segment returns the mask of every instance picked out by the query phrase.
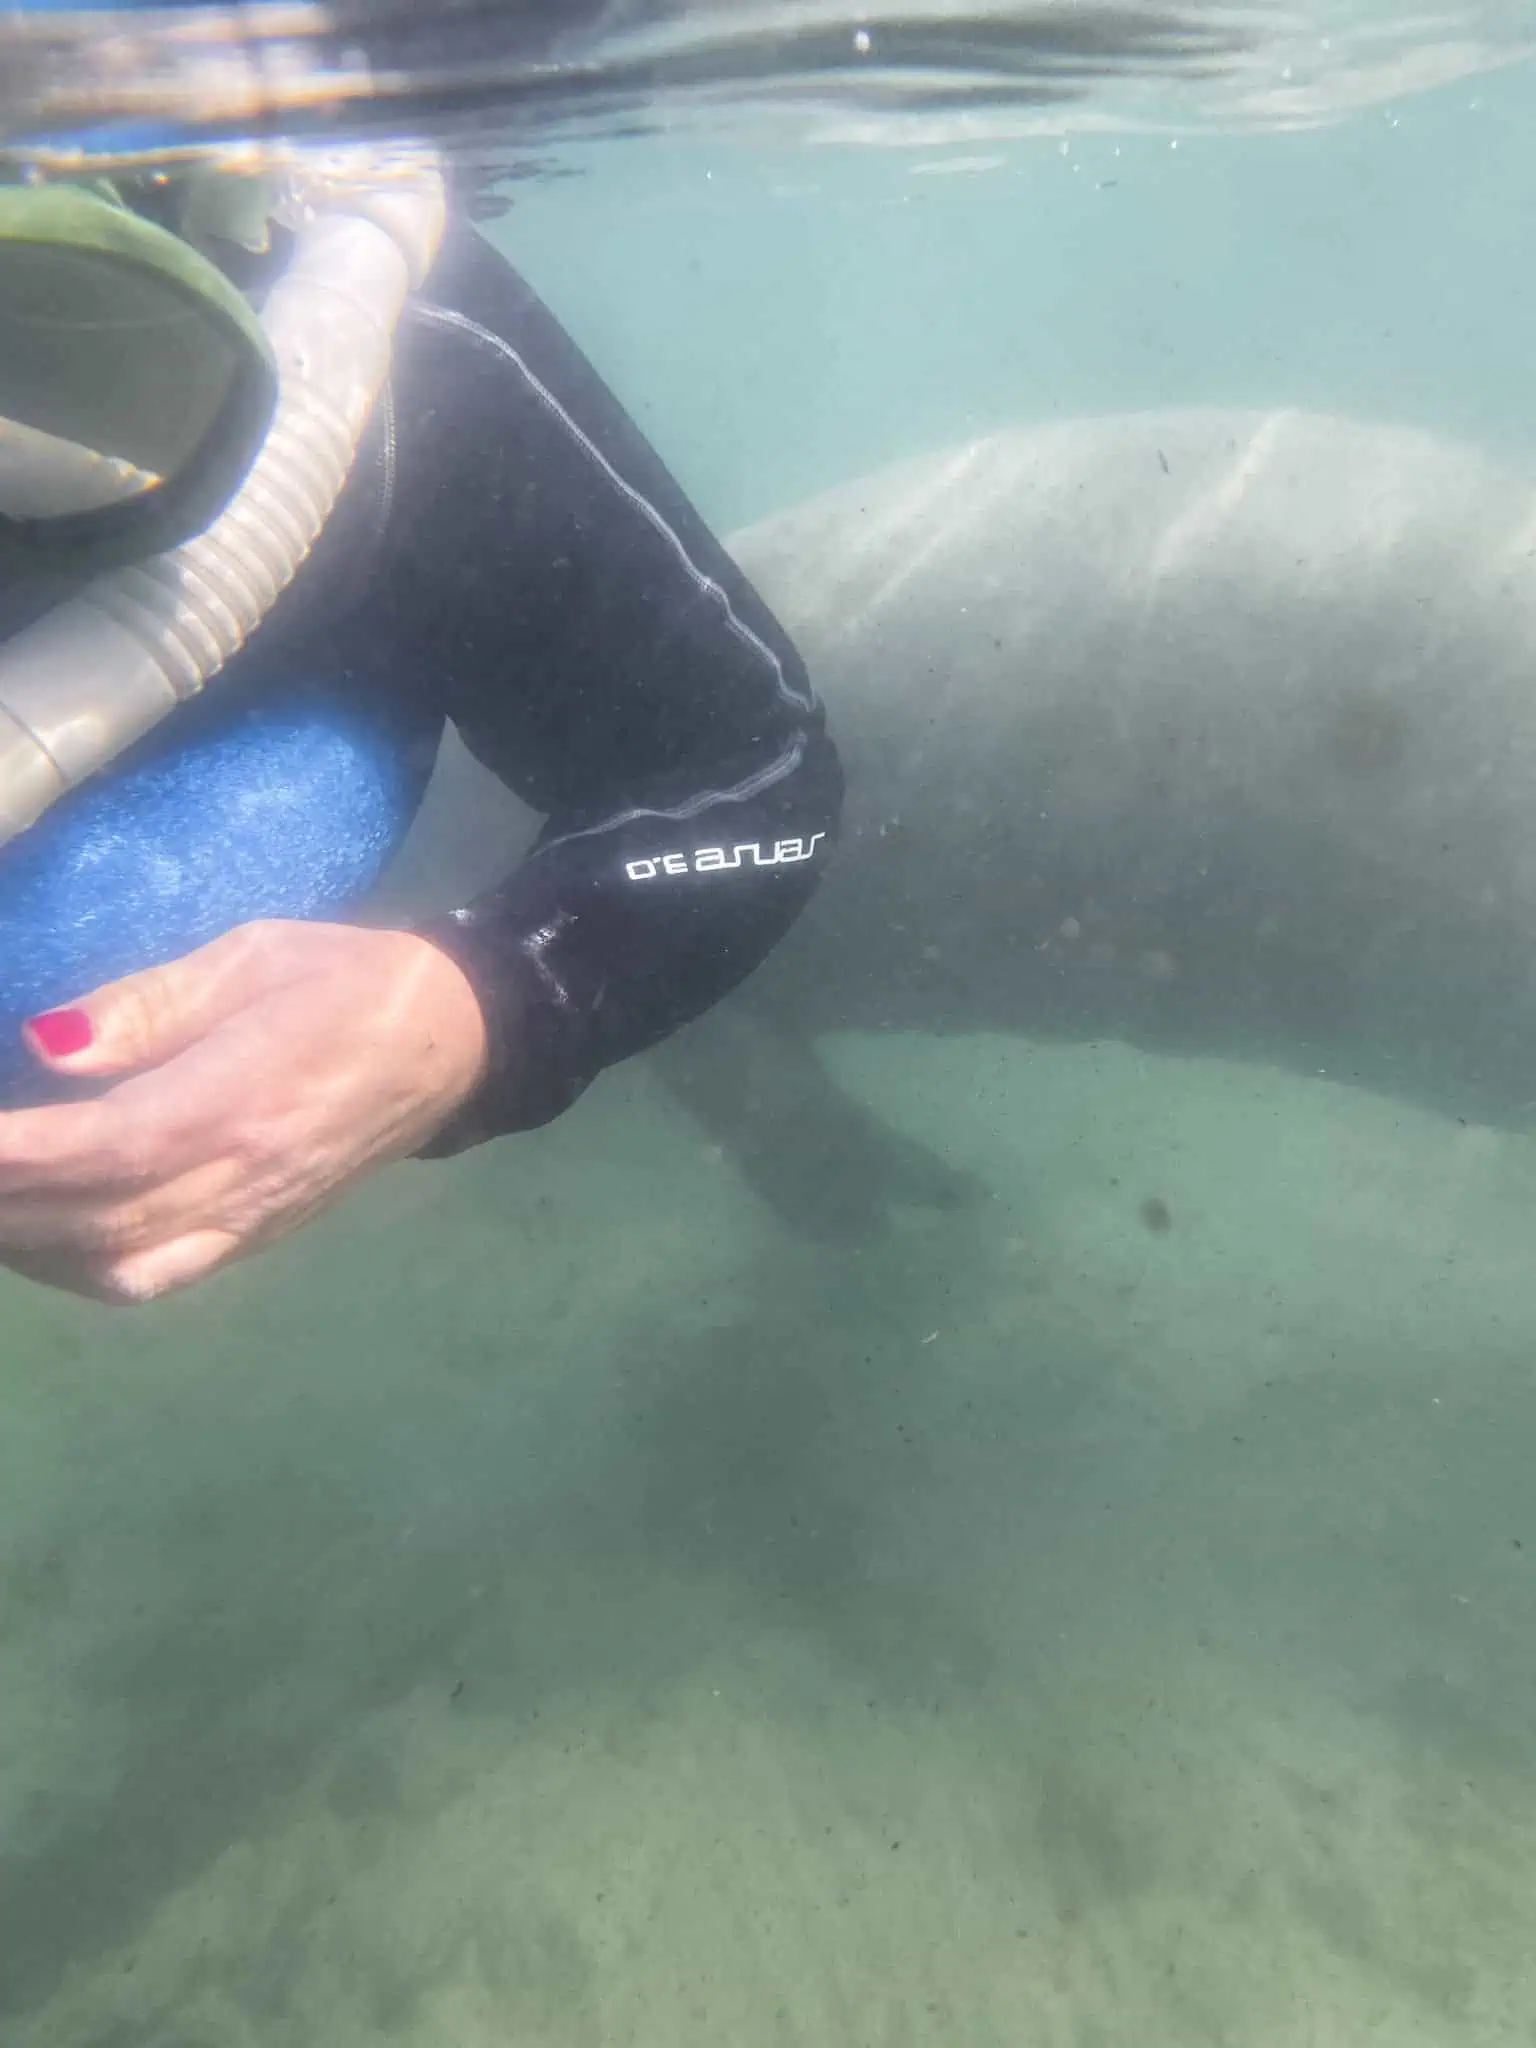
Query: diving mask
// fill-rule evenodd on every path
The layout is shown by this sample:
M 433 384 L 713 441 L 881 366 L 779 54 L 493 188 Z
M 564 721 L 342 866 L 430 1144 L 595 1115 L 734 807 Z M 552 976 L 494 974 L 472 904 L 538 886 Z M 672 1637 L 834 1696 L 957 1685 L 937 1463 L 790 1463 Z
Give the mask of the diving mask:
M 279 377 L 273 350 L 253 309 L 217 265 L 183 237 L 128 204 L 118 183 L 37 178 L 0 186 L 0 570 L 17 564 L 68 573 L 93 573 L 153 557 L 205 530 L 234 496 L 262 446 L 278 403 Z M 259 201 L 260 181 L 219 177 L 247 209 Z

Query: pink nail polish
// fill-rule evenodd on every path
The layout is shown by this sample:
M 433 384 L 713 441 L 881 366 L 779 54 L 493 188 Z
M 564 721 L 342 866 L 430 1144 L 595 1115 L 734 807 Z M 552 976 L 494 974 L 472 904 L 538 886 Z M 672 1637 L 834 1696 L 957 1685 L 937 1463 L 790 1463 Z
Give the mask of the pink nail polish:
M 86 1050 L 93 1043 L 94 1033 L 90 1019 L 84 1011 L 76 1009 L 64 1009 L 39 1016 L 30 1020 L 26 1028 L 46 1055 L 52 1058 L 65 1058 Z

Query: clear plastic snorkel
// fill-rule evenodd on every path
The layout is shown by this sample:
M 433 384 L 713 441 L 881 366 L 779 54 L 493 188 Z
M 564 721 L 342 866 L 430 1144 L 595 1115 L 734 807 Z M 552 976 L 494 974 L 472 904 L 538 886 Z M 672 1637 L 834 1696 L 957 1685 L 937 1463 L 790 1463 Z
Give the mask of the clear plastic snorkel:
M 81 579 L 68 597 L 0 644 L 0 844 L 12 838 L 204 686 L 253 634 L 306 559 L 340 495 L 390 367 L 396 323 L 434 263 L 445 226 L 445 188 L 436 158 L 420 150 L 265 148 L 226 155 L 210 175 L 261 183 L 213 187 L 216 206 L 252 201 L 294 232 L 291 258 L 256 314 L 192 243 L 140 217 L 98 179 L 112 168 L 37 161 L 28 180 L 0 188 L 0 578 L 30 566 Z

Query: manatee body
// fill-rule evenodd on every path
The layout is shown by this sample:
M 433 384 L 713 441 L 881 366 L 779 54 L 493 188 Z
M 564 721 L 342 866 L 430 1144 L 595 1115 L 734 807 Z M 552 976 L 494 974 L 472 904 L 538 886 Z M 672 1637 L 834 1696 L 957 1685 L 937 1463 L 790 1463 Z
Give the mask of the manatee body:
M 813 1035 L 833 1029 L 1010 1030 L 1038 1036 L 1111 1036 L 1149 1048 L 1256 1057 L 1496 1122 L 1523 1121 L 1536 1095 L 1536 488 L 1483 456 L 1415 431 L 1301 413 L 1188 410 L 1088 419 L 1009 432 L 901 463 L 736 535 L 732 549 L 799 644 L 828 708 L 850 781 L 844 837 L 810 912 L 743 992 L 664 1053 L 666 1072 L 693 1106 L 770 1176 L 810 1131 L 818 1159 L 859 1147 L 808 1056 Z
M 845 1026 L 1111 1035 L 1148 1047 L 1255 1055 L 1494 1120 L 1521 1117 L 1536 1095 L 1536 487 L 1475 454 L 1415 432 L 1301 414 L 1188 411 L 1089 420 L 998 435 L 840 488 L 739 535 L 734 550 L 800 644 L 824 697 L 849 772 L 847 831 L 821 894 L 801 926 L 752 984 L 751 996 L 810 1033 Z

